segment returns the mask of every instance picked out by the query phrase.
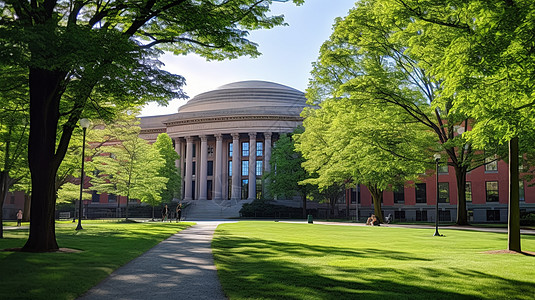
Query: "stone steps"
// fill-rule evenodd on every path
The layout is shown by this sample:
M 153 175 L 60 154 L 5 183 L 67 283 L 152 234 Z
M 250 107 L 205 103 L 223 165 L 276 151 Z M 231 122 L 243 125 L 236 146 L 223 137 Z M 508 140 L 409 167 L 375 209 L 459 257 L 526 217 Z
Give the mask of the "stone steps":
M 215 220 L 222 219 L 239 218 L 240 216 L 239 212 L 243 204 L 251 201 L 244 200 L 238 200 L 240 201 L 232 200 L 193 200 L 188 202 L 189 205 L 186 208 L 183 213 L 184 220 L 189 220 L 193 221 L 198 220 Z

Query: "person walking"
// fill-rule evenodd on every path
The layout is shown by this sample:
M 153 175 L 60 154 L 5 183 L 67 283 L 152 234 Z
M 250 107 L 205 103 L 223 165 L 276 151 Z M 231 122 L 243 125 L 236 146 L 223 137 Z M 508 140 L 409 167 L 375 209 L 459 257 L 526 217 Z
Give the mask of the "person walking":
M 22 223 L 23 213 L 21 209 L 19 209 L 16 215 L 17 217 L 17 226 L 22 226 L 21 223 Z
M 183 204 L 179 203 L 176 208 L 176 222 L 179 222 L 181 219 L 181 215 L 182 205 Z
M 168 208 L 167 203 L 162 210 L 162 222 L 166 221 L 168 216 Z

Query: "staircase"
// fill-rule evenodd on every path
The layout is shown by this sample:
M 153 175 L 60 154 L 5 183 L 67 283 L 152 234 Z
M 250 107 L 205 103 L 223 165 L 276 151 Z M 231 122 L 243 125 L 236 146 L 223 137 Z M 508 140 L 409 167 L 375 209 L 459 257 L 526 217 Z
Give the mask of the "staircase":
M 206 220 L 217 220 L 224 219 L 239 218 L 240 216 L 239 212 L 243 204 L 253 202 L 249 200 L 192 200 L 187 202 L 182 202 L 187 205 L 183 212 L 183 220 L 187 221 Z

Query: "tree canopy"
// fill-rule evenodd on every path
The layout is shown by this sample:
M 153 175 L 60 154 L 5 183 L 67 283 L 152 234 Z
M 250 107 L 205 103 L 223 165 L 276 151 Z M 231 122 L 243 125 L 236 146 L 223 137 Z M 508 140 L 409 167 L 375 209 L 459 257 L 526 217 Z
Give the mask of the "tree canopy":
M 158 57 L 164 50 L 177 54 L 197 53 L 203 57 L 217 60 L 245 55 L 258 56 L 257 44 L 247 38 L 249 30 L 266 29 L 285 24 L 283 16 L 270 16 L 271 0 L 205 0 L 201 1 L 187 0 L 146 0 L 130 2 L 111 0 L 107 1 L 93 0 L 88 1 L 46 0 L 41 1 L 13 0 L 0 3 L 2 18 L 0 22 L 0 64 L 27 70 L 29 95 L 30 131 L 28 154 L 33 193 L 41 196 L 32 204 L 32 221 L 28 240 L 23 251 L 48 251 L 58 249 L 54 229 L 55 187 L 56 173 L 66 153 L 72 133 L 78 120 L 84 117 L 92 119 L 112 119 L 115 113 L 131 106 L 153 101 L 166 104 L 170 99 L 184 97 L 181 88 L 185 80 L 181 77 L 162 70 Z M 304 0 L 293 0 L 297 5 Z
M 163 133 L 158 135 L 156 142 L 153 145 L 158 151 L 160 155 L 165 162 L 161 167 L 158 172 L 159 176 L 167 179 L 166 187 L 161 191 L 160 196 L 161 200 L 166 203 L 170 203 L 175 197 L 179 197 L 180 190 L 181 184 L 181 180 L 178 169 L 176 165 L 176 161 L 180 158 L 176 151 L 175 151 L 173 147 L 173 143 L 171 139 L 166 133 Z

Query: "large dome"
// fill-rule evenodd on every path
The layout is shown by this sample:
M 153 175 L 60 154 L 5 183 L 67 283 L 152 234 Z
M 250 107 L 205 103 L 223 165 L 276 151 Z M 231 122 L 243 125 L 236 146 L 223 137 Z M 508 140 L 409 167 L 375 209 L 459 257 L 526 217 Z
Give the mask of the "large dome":
M 271 82 L 261 81 L 243 81 L 224 85 L 214 90 L 200 94 L 190 100 L 178 110 L 179 114 L 186 113 L 217 111 L 227 111 L 231 110 L 236 112 L 241 111 L 277 111 L 282 112 L 290 108 L 301 110 L 306 104 L 306 99 L 303 92 L 297 90 L 287 86 Z

